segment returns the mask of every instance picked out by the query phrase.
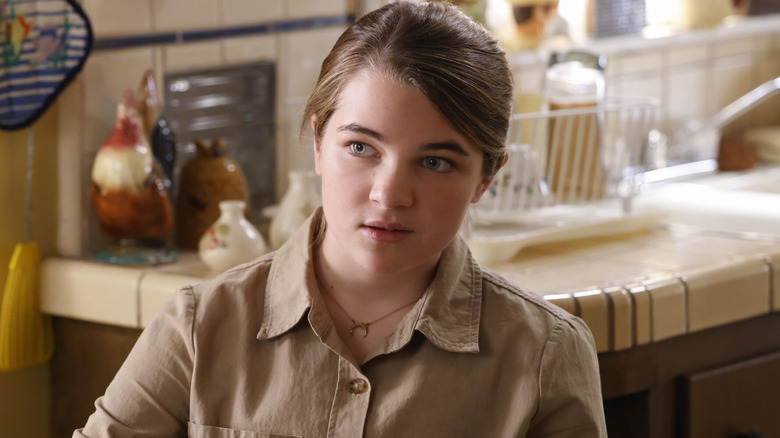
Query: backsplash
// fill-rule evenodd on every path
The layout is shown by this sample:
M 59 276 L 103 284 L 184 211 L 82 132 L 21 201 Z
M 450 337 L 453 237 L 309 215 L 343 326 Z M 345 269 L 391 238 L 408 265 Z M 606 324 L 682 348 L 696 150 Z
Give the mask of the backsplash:
M 97 44 L 82 72 L 58 99 L 59 209 L 58 252 L 65 256 L 88 256 L 100 241 L 86 194 L 92 157 L 112 129 L 117 105 L 125 88 L 136 89 L 146 69 L 152 68 L 161 87 L 166 75 L 187 71 L 267 61 L 275 65 L 275 190 L 277 199 L 286 191 L 288 170 L 313 168 L 310 138 L 299 139 L 299 115 L 318 74 L 321 61 L 346 26 L 362 12 L 380 6 L 386 0 L 178 0 L 82 0 L 82 4 L 93 25 Z M 635 37 L 604 39 L 588 43 L 588 48 L 608 56 L 607 76 L 608 94 L 655 97 L 660 105 L 659 128 L 669 135 L 689 120 L 702 120 L 761 83 L 780 74 L 780 15 L 750 19 L 733 27 L 693 31 L 682 35 L 653 39 Z M 780 98 L 763 103 L 760 110 L 736 122 L 731 128 L 780 122 Z M 518 77 L 532 75 L 541 64 L 528 66 Z M 684 155 L 683 149 L 669 151 Z
M 625 37 L 591 40 L 584 49 L 607 56 L 606 79 L 607 96 L 633 96 L 655 99 L 659 106 L 658 129 L 670 138 L 687 122 L 706 120 L 725 106 L 764 82 L 780 76 L 780 14 L 743 20 L 730 27 L 696 30 L 677 35 L 657 38 Z M 525 53 L 514 53 L 509 55 L 515 70 L 516 94 L 527 99 L 519 104 L 524 111 L 534 111 L 532 95 L 538 94 L 546 65 L 542 57 L 529 56 Z M 780 124 L 780 96 L 768 100 L 726 128 L 725 132 L 740 130 L 752 126 Z M 684 144 L 670 144 L 667 158 L 671 161 L 682 161 L 695 154 Z
M 254 63 L 205 68 L 177 73 L 171 72 L 165 75 L 163 96 L 166 107 L 163 116 L 175 136 L 175 158 L 170 175 L 174 183 L 172 193 L 178 198 L 180 194 L 177 188 L 181 186 L 181 170 L 187 163 L 198 155 L 193 141 L 200 140 L 223 139 L 225 146 L 224 154 L 237 162 L 245 175 L 249 191 L 248 213 L 251 221 L 257 223 L 262 220 L 262 208 L 276 203 L 275 88 L 275 63 L 267 61 L 259 61 Z M 180 198 L 173 205 L 180 205 Z
M 65 256 L 82 256 L 90 254 L 106 243 L 97 230 L 96 221 L 87 197 L 90 170 L 95 153 L 113 127 L 117 105 L 125 88 L 136 89 L 146 69 L 153 69 L 159 87 L 163 86 L 166 76 L 189 71 L 260 62 L 273 62 L 275 70 L 275 118 L 268 136 L 276 149 L 273 163 L 264 163 L 275 169 L 275 193 L 278 198 L 287 187 L 287 170 L 313 167 L 311 146 L 302 144 L 298 134 L 299 114 L 316 80 L 322 60 L 344 28 L 354 19 L 357 2 L 350 0 L 190 0 L 145 0 L 129 2 L 118 0 L 83 0 L 82 5 L 90 19 L 95 33 L 95 47 L 82 72 L 58 99 L 59 207 L 58 253 Z M 261 167 L 244 172 L 263 171 Z

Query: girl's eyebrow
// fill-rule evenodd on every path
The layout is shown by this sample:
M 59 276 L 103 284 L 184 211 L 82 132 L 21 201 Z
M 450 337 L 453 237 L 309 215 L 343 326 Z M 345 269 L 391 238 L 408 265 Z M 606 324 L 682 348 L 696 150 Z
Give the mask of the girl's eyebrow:
M 379 141 L 383 141 L 383 136 L 379 133 L 368 128 L 362 126 L 355 123 L 351 123 L 349 124 L 343 125 L 337 128 L 337 132 L 351 132 L 366 135 L 375 139 Z
M 435 143 L 431 143 L 424 145 L 421 149 L 424 151 L 447 150 L 454 152 L 467 157 L 470 156 L 466 149 L 456 142 L 437 142 Z
M 420 148 L 425 151 L 448 150 L 467 157 L 470 156 L 466 149 L 456 142 L 452 141 L 447 141 L 443 142 L 437 142 L 426 144 Z M 337 132 L 351 132 L 366 135 L 375 139 L 381 142 L 384 138 L 380 133 L 355 123 L 351 123 L 337 127 Z

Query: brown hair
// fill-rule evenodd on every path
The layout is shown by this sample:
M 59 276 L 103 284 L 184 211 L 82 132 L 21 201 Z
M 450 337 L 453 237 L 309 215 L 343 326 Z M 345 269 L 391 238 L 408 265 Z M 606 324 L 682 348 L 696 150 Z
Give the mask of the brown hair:
M 306 126 L 313 114 L 317 116 L 316 138 L 321 139 L 331 115 L 337 109 L 339 96 L 352 78 L 365 69 L 373 69 L 401 83 L 407 83 L 421 90 L 462 135 L 484 152 L 483 175 L 493 175 L 499 170 L 505 155 L 505 142 L 511 113 L 512 77 L 505 55 L 495 39 L 481 26 L 470 19 L 457 8 L 449 4 L 396 1 L 365 15 L 345 30 L 323 62 L 319 78 L 305 108 L 302 127 Z

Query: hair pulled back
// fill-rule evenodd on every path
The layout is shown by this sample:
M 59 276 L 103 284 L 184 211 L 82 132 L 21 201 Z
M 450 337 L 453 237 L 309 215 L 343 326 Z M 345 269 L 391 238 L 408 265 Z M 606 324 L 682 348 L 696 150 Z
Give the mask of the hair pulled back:
M 504 147 L 511 113 L 512 76 L 504 53 L 493 36 L 455 7 L 445 3 L 397 1 L 366 14 L 350 26 L 340 37 L 323 62 L 319 78 L 305 108 L 303 123 L 304 127 L 314 114 L 317 119 L 315 138 L 321 138 L 333 113 L 338 108 L 338 100 L 348 83 L 360 72 L 369 69 L 393 79 L 399 83 L 408 84 L 421 90 L 461 134 L 484 152 L 483 175 L 493 175 L 500 169 L 505 153 Z

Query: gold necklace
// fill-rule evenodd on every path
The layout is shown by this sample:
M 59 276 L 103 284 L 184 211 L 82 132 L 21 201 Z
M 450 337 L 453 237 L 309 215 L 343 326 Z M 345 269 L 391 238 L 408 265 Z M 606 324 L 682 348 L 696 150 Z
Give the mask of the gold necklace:
M 339 309 L 351 322 L 353 324 L 349 331 L 350 336 L 354 337 L 355 330 L 359 328 L 364 331 L 363 338 L 367 337 L 370 325 L 382 320 L 399 311 L 415 303 L 417 299 L 402 306 L 370 322 L 360 322 L 351 317 L 343 308 L 333 296 L 329 293 L 327 289 L 322 283 L 318 276 L 317 279 L 318 284 L 322 292 L 330 296 L 333 302 Z

